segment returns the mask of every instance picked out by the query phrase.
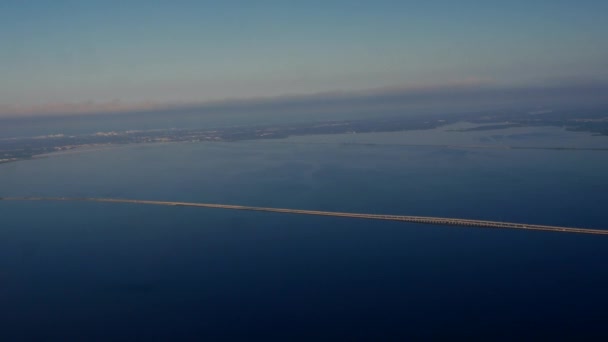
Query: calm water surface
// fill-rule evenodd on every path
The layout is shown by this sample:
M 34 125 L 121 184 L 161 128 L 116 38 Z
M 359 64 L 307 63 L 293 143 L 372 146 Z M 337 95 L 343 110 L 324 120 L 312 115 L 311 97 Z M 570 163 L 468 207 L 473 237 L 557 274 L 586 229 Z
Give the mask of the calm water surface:
M 206 339 L 211 340 L 286 340 L 418 338 L 518 340 L 607 338 L 608 238 L 535 232 L 463 228 L 193 208 L 94 203 L 0 202 L 0 340 Z M 541 128 L 459 133 L 440 131 L 301 137 L 272 141 L 131 146 L 92 152 L 70 154 L 0 165 L 0 196 L 88 196 L 204 202 L 326 210 L 471 218 L 608 229 L 608 151 L 511 150 L 401 146 L 410 143 L 558 145 L 599 146 L 607 142 L 588 135 Z

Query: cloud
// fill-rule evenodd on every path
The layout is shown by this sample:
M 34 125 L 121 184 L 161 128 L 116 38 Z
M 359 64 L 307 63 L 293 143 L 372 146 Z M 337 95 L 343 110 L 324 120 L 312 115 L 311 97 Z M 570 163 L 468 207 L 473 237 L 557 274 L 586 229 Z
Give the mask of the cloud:
M 85 114 L 100 113 L 115 113 L 139 111 L 151 111 L 165 109 L 172 107 L 168 104 L 160 104 L 151 102 L 131 103 L 127 103 L 117 100 L 101 103 L 90 101 L 75 103 L 52 103 L 39 105 L 21 106 L 0 105 L 0 116 L 40 116 L 45 115 L 49 116 L 56 115 Z
M 571 107 L 608 105 L 608 83 L 585 81 L 555 83 L 548 85 L 499 87 L 488 81 L 477 79 L 470 79 L 452 83 L 386 87 L 356 91 L 338 91 L 310 94 L 301 94 L 241 99 L 231 99 L 211 101 L 200 103 L 156 103 L 152 102 L 130 103 L 117 100 L 104 103 L 98 103 L 91 101 L 79 103 L 65 103 L 18 107 L 14 106 L 0 106 L 0 116 L 7 117 L 74 115 L 83 114 L 150 113 L 213 115 L 236 113 L 245 114 L 275 114 L 289 116 L 367 112 L 376 112 L 425 113 L 430 112 L 518 108 L 539 106 L 550 107 Z

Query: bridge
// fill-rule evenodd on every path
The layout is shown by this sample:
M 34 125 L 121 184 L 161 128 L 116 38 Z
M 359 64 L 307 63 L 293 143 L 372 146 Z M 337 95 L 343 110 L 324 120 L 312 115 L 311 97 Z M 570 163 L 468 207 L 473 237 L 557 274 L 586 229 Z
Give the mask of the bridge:
M 113 203 L 122 203 L 152 205 L 171 206 L 199 207 L 221 209 L 267 212 L 306 215 L 340 217 L 364 219 L 396 221 L 423 224 L 455 226 L 486 228 L 497 228 L 540 231 L 600 235 L 608 235 L 608 230 L 541 225 L 493 221 L 452 218 L 419 216 L 390 215 L 324 211 L 263 207 L 204 203 L 162 201 L 129 199 L 105 198 L 78 198 L 56 197 L 0 197 L 0 200 L 7 201 L 79 201 Z

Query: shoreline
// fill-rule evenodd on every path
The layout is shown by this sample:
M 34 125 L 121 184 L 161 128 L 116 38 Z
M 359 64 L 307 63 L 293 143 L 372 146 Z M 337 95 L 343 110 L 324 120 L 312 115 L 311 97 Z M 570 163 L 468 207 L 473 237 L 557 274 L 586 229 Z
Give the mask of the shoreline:
M 481 149 L 504 150 L 543 150 L 566 151 L 585 151 L 608 152 L 608 147 L 596 147 L 558 146 L 528 146 L 506 145 L 462 144 L 441 144 L 389 143 L 349 142 L 307 142 L 289 141 L 289 138 L 294 137 L 325 135 L 349 135 L 354 133 L 335 132 L 337 133 L 313 134 L 315 133 L 303 134 L 296 134 L 284 136 L 268 138 L 260 137 L 256 138 L 252 138 L 213 140 L 185 140 L 163 141 L 119 142 L 115 143 L 109 142 L 94 144 L 72 145 L 72 148 L 56 150 L 46 153 L 42 153 L 20 158 L 16 157 L 4 159 L 0 159 L 0 165 L 29 160 L 36 159 L 101 151 L 119 148 L 129 146 L 149 146 L 180 143 L 226 143 L 252 141 L 266 143 L 270 143 L 290 145 L 311 145 L 315 144 L 322 145 L 374 146 L 392 146 L 419 147 L 452 149 Z M 428 129 L 408 129 L 410 130 L 365 132 L 357 133 L 362 135 L 378 133 L 390 133 L 420 131 Z M 445 131 L 453 132 L 456 131 L 465 133 L 470 131 L 470 129 L 459 130 L 449 129 Z M 568 132 L 576 133 L 576 131 L 565 130 Z M 535 127 L 533 126 L 517 126 L 520 127 Z M 441 126 L 433 129 L 438 129 L 445 126 Z M 483 125 L 477 127 L 485 127 Z

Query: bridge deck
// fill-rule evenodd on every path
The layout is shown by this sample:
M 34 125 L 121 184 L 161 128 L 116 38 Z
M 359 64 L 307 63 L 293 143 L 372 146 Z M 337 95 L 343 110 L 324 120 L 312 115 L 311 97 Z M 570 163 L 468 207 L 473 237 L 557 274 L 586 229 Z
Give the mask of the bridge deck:
M 172 206 L 177 206 L 200 207 L 222 209 L 256 211 L 322 216 L 344 217 L 353 218 L 397 221 L 424 224 L 495 228 L 530 230 L 557 232 L 602 235 L 608 235 L 608 230 L 553 226 L 481 220 L 417 216 L 389 215 L 357 213 L 337 212 L 309 210 L 277 208 L 204 203 L 160 201 L 127 199 L 101 198 L 77 198 L 55 197 L 22 197 L 22 198 L 10 197 L 0 198 L 0 200 L 11 201 L 81 201 L 138 204 Z

